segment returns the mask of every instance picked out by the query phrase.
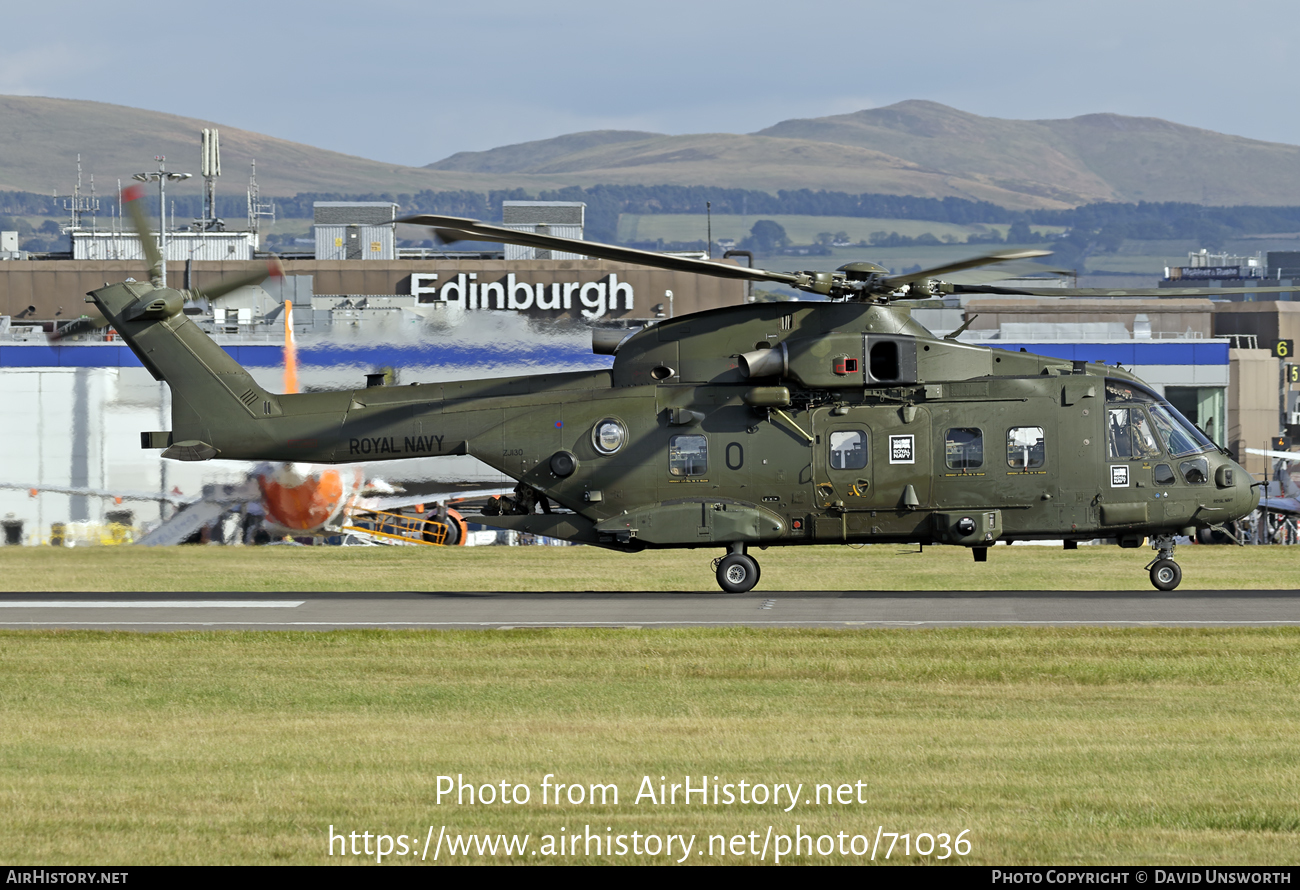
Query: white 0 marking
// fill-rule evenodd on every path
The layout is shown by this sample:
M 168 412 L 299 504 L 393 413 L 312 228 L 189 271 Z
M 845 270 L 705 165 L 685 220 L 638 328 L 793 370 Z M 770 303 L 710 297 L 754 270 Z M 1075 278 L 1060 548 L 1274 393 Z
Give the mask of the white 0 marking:
M 0 600 L 0 608 L 174 608 L 296 608 L 303 605 L 306 601 L 238 601 L 216 600 L 154 601 L 16 601 Z

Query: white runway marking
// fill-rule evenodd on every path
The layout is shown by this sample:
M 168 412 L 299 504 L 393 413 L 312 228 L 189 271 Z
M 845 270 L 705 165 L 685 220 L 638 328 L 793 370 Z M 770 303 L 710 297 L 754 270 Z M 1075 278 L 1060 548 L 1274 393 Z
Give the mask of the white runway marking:
M 204 600 L 148 601 L 17 601 L 0 599 L 0 608 L 174 608 L 296 608 L 302 606 L 306 601 L 280 601 L 276 600 L 258 601 Z
M 268 627 L 371 628 L 393 627 L 412 628 L 484 628 L 500 630 L 587 628 L 642 629 L 648 627 L 765 626 L 781 628 L 795 626 L 869 628 L 927 627 L 1008 627 L 1013 626 L 1048 627 L 1071 626 L 1169 627 L 1287 627 L 1300 625 L 1300 620 L 1174 620 L 1104 619 L 1089 620 L 964 620 L 960 619 L 925 621 L 767 620 L 747 623 L 735 621 L 644 621 L 635 626 L 620 622 L 579 621 L 569 622 L 516 622 L 505 624 L 493 621 L 379 621 L 363 622 L 341 621 L 90 621 L 0 621 L 0 627 L 31 626 L 153 626 L 170 627 L 193 626 L 228 626 L 240 628 Z

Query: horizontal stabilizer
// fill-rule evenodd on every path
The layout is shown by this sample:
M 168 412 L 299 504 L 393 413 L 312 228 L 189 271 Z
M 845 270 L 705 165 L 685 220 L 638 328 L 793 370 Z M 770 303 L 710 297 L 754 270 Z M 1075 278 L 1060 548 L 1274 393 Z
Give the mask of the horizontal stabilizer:
M 112 498 L 121 500 L 159 502 L 166 502 L 178 505 L 189 503 L 193 498 L 189 496 L 171 494 L 164 492 L 148 492 L 98 489 L 82 487 L 54 486 L 44 484 L 6 483 L 0 482 L 0 489 L 28 490 L 34 492 L 63 494 L 73 496 Z

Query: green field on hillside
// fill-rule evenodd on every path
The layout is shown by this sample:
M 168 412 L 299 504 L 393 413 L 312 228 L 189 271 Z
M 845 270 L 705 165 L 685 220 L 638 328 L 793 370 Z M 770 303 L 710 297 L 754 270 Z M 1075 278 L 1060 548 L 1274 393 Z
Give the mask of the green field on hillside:
M 947 235 L 963 243 L 970 234 L 982 235 L 996 230 L 1004 238 L 1009 224 L 982 224 L 962 225 L 931 221 L 850 217 L 788 215 L 733 215 L 715 214 L 712 218 L 714 240 L 730 238 L 739 241 L 749 235 L 751 228 L 760 219 L 772 220 L 783 226 L 794 244 L 813 244 L 820 233 L 846 233 L 851 242 L 869 241 L 873 233 L 882 231 L 912 237 L 930 233 L 942 241 Z M 706 217 L 701 214 L 620 214 L 618 236 L 619 241 L 651 240 L 678 241 L 703 240 L 706 236 Z M 1035 226 L 1033 230 L 1045 233 L 1064 231 L 1063 227 Z

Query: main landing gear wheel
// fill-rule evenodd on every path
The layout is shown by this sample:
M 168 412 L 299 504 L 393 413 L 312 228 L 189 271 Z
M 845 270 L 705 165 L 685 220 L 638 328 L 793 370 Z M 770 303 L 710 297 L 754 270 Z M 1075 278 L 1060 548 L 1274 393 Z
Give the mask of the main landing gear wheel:
M 738 593 L 748 592 L 757 584 L 760 574 L 758 563 L 751 557 L 742 553 L 732 553 L 718 561 L 716 574 L 719 585 L 725 592 Z
M 1178 587 L 1181 581 L 1181 568 L 1171 559 L 1158 559 L 1150 566 L 1150 579 L 1154 587 L 1162 591 L 1170 591 Z

